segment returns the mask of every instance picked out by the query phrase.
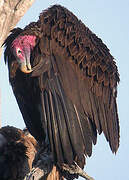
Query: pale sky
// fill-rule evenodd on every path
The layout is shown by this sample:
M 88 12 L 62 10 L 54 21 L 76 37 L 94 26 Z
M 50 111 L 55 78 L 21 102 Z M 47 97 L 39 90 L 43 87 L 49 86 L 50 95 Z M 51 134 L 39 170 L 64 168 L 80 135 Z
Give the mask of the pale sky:
M 118 87 L 118 98 L 117 98 L 119 114 L 120 124 L 120 146 L 118 151 L 116 155 L 112 154 L 108 144 L 105 139 L 104 135 L 98 136 L 97 145 L 93 147 L 92 157 L 87 159 L 87 163 L 85 167 L 85 171 L 96 180 L 129 180 L 129 114 L 129 71 L 128 73 L 129 65 L 129 0 L 110 0 L 106 1 L 102 0 L 49 0 L 45 1 L 41 0 L 36 0 L 33 5 L 17 25 L 22 28 L 28 24 L 33 21 L 37 21 L 40 12 L 45 9 L 54 4 L 60 4 L 64 6 L 70 10 L 87 26 L 99 37 L 103 40 L 103 42 L 107 45 L 115 59 L 119 70 L 120 76 L 121 81 Z M 2 59 L 0 62 L 0 82 L 1 98 L 1 103 L 2 111 L 1 109 L 2 124 L 3 126 L 8 125 L 12 125 L 19 128 L 23 128 L 25 126 L 19 109 L 16 102 L 10 86 L 8 82 L 8 77 L 7 68 L 4 64 L 4 60 L 2 55 Z M 80 180 L 83 178 L 78 178 Z

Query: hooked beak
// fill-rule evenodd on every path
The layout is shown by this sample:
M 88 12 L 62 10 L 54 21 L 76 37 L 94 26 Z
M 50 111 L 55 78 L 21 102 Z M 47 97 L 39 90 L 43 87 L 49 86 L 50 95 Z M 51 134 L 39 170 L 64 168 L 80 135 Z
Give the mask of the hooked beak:
M 24 61 L 20 61 L 20 70 L 25 73 L 31 73 L 33 71 L 30 63 L 30 52 L 26 51 L 28 52 L 25 52 L 25 57 Z
M 18 62 L 20 66 L 20 70 L 25 73 L 27 74 L 33 72 L 37 71 L 38 70 L 43 66 L 45 66 L 46 61 L 44 58 L 44 61 L 42 56 L 39 56 L 40 59 L 38 64 L 36 65 L 32 68 L 30 62 L 30 55 L 31 54 L 27 53 L 26 52 L 25 59 L 24 61 L 19 60 L 21 61 L 18 60 Z
M 25 73 L 31 73 L 33 71 L 31 67 L 31 64 L 30 63 L 26 63 L 27 61 L 23 62 L 20 64 L 20 70 Z

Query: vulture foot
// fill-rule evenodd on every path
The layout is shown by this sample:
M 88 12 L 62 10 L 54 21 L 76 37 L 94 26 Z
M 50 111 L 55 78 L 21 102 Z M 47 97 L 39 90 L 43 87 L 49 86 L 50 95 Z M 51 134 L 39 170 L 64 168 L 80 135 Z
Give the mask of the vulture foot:
M 75 163 L 74 165 L 70 166 L 66 164 L 63 164 L 62 167 L 63 171 L 65 171 L 72 175 L 77 175 L 82 177 L 87 180 L 95 180 L 91 177 L 84 171 Z
M 24 180 L 38 180 L 42 178 L 45 174 L 45 172 L 41 169 L 37 167 L 38 168 L 33 168 L 30 173 L 29 173 L 25 176 Z

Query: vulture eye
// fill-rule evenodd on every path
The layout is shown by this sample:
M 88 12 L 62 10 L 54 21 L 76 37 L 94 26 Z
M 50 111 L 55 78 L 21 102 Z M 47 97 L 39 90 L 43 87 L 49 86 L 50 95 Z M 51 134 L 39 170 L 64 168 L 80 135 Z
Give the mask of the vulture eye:
M 18 47 L 17 52 L 17 53 L 19 56 L 22 52 Z

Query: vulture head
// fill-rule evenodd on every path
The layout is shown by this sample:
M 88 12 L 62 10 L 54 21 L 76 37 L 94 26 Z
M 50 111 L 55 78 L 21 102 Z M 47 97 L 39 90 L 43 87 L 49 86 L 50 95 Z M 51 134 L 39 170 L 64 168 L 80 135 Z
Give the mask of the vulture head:
M 13 54 L 15 57 L 19 65 L 21 71 L 25 73 L 28 73 L 32 72 L 32 68 L 30 62 L 30 58 L 31 52 L 33 49 L 35 45 L 36 36 L 32 35 L 25 35 L 23 36 L 18 36 L 12 43 L 11 49 Z

